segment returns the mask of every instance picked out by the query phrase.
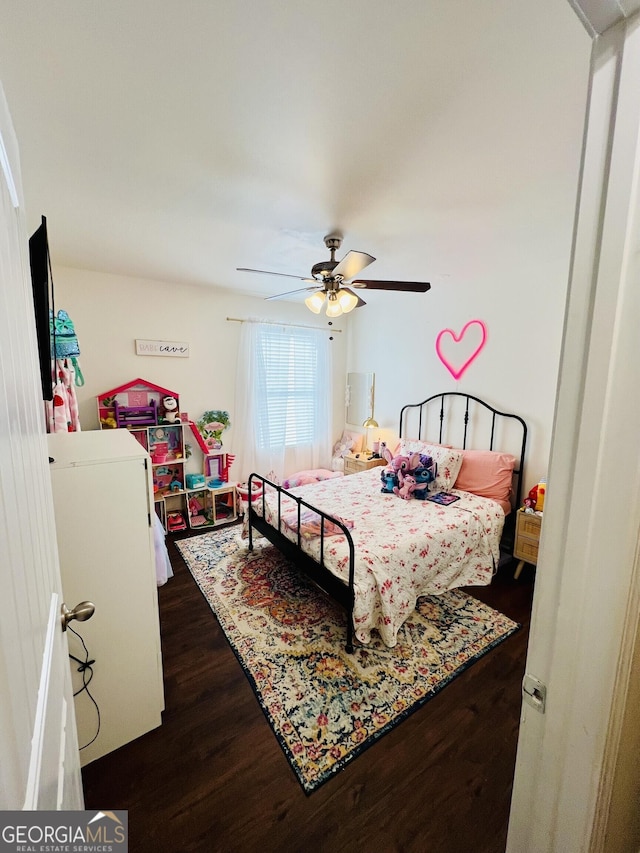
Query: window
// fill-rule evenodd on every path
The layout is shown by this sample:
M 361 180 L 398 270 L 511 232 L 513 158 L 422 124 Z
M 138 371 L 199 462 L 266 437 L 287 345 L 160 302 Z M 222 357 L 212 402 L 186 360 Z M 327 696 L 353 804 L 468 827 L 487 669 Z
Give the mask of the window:
M 259 448 L 272 450 L 278 447 L 292 447 L 311 444 L 317 439 L 317 428 L 322 422 L 318 406 L 327 393 L 326 380 L 326 369 L 319 363 L 324 354 L 326 334 L 300 328 L 287 328 L 263 325 L 259 327 L 255 352 L 257 372 L 258 396 L 261 403 L 256 412 L 256 438 Z
M 331 458 L 332 357 L 329 336 L 325 330 L 248 320 L 243 322 L 238 352 L 233 449 L 236 459 L 234 474 L 244 481 L 252 471 L 282 478 L 298 471 L 327 466 Z

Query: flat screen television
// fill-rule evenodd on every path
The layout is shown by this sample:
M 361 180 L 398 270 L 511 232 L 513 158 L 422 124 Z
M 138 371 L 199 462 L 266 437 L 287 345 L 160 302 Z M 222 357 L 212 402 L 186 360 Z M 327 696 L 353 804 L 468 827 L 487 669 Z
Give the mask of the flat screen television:
M 51 355 L 50 326 L 50 301 L 49 251 L 47 233 L 46 217 L 42 216 L 41 224 L 29 240 L 29 249 L 31 276 L 39 359 L 42 392 L 44 400 L 53 400 L 53 385 Z

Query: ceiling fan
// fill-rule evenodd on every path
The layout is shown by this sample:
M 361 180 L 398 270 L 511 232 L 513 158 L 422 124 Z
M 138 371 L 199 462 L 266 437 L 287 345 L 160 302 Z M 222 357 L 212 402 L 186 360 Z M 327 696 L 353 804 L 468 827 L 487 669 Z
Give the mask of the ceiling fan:
M 304 277 L 270 271 L 244 268 L 236 268 L 240 271 L 295 278 L 312 286 L 268 297 L 269 300 L 287 297 L 298 293 L 311 292 L 305 300 L 307 307 L 317 315 L 327 300 L 326 314 L 330 317 L 337 317 L 367 303 L 350 288 L 363 289 L 414 292 L 426 292 L 431 288 L 430 283 L 422 282 L 392 281 L 360 279 L 355 278 L 361 271 L 376 259 L 365 252 L 349 251 L 341 261 L 335 260 L 335 252 L 342 244 L 342 236 L 338 234 L 330 234 L 324 238 L 325 246 L 330 250 L 331 258 L 315 264 L 311 269 L 311 277 Z

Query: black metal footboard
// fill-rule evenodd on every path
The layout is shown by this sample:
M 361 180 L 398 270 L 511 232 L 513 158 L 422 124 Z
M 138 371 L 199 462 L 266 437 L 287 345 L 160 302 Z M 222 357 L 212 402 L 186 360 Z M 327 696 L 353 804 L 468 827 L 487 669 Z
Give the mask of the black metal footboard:
M 307 501 L 256 473 L 251 473 L 248 482 L 248 549 L 253 550 L 253 528 L 257 530 L 273 544 L 317 585 L 347 611 L 347 632 L 345 648 L 349 654 L 353 652 L 353 630 L 355 555 L 353 540 L 348 528 L 342 521 L 319 509 Z M 326 520 L 340 528 L 346 540 L 349 550 L 349 562 L 348 583 L 337 577 L 326 567 L 324 559 L 325 533 L 325 524 Z M 302 549 L 301 520 L 301 512 L 303 507 L 317 513 L 321 520 L 320 545 L 319 559 L 318 560 Z M 297 506 L 298 522 L 297 541 L 293 541 L 282 532 L 282 494 L 296 501 Z M 277 528 L 266 521 L 266 487 L 271 488 L 274 498 L 277 494 Z M 262 515 L 254 509 L 254 502 L 251 498 L 253 483 L 262 486 L 262 495 L 255 501 L 261 503 Z

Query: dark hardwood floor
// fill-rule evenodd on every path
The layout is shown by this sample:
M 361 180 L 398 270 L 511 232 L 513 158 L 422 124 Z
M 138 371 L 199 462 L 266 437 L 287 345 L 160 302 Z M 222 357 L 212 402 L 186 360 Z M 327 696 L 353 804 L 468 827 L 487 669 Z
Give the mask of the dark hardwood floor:
M 83 768 L 86 809 L 128 809 L 131 853 L 217 853 L 303 853 L 365 853 L 399 851 L 410 853 L 501 853 L 505 847 L 520 710 L 520 686 L 524 669 L 533 586 L 531 566 L 514 582 L 512 565 L 500 570 L 490 587 L 469 589 L 470 593 L 523 624 L 523 628 L 481 659 L 424 706 L 311 795 L 304 794 L 212 612 L 171 541 L 168 547 L 176 575 L 159 591 L 166 706 L 161 727 Z

